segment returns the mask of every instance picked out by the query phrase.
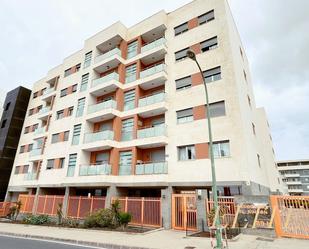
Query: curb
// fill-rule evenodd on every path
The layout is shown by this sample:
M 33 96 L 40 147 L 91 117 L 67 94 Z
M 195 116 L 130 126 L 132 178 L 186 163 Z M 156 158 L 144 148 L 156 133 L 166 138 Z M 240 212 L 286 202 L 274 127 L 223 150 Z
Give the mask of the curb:
M 0 235 L 12 236 L 22 238 L 32 239 L 31 238 L 35 239 L 39 239 L 51 241 L 68 243 L 78 245 L 89 246 L 102 248 L 111 249 L 152 249 L 154 248 L 150 248 L 131 246 L 120 245 L 114 244 L 110 244 L 98 242 L 91 242 L 79 240 L 70 239 L 54 238 L 56 237 L 44 236 L 36 235 L 22 234 L 6 232 L 0 232 Z

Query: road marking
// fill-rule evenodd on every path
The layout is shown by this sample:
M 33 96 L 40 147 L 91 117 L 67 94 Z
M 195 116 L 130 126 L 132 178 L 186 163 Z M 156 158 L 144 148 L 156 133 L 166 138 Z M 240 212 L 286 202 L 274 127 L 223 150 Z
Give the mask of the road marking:
M 107 249 L 107 248 L 91 246 L 78 244 L 66 242 L 62 241 L 52 240 L 43 239 L 27 237 L 20 236 L 8 235 L 4 234 L 0 234 L 0 237 L 5 237 L 21 239 L 28 240 L 33 240 L 45 242 L 50 243 L 54 243 L 66 245 L 81 247 L 87 248 L 100 249 Z

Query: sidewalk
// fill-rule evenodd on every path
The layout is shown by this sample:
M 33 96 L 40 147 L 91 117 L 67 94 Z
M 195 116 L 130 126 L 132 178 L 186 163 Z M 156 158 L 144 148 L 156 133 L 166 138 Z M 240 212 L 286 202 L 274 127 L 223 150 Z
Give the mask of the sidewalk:
M 101 246 L 110 249 L 183 249 L 187 247 L 197 249 L 211 249 L 210 240 L 211 239 L 205 238 L 192 237 L 186 238 L 184 232 L 169 230 L 158 230 L 142 234 L 133 234 L 118 232 L 102 231 L 78 229 L 60 228 L 54 227 L 36 226 L 4 223 L 0 223 L 0 234 L 30 237 L 51 240 L 59 240 L 74 243 L 79 243 L 84 245 Z M 270 241 L 257 240 L 257 236 L 245 235 L 241 235 L 237 241 L 229 242 L 229 249 L 289 249 L 293 248 L 302 249 L 309 249 L 309 241 L 307 240 L 286 239 L 282 238 Z

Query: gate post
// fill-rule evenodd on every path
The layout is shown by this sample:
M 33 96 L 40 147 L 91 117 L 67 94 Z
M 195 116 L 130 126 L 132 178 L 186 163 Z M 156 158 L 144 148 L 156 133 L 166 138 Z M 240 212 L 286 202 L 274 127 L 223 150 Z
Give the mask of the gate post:
M 66 186 L 68 187 L 65 187 L 65 193 L 63 201 L 62 209 L 63 217 L 66 218 L 67 216 L 68 206 L 68 202 L 70 194 L 70 187 Z
M 197 217 L 197 230 L 200 231 L 205 231 L 205 227 L 206 229 L 208 225 L 207 222 L 207 217 L 206 206 L 207 190 L 205 189 L 201 189 L 199 192 L 201 193 L 196 192 L 196 199 Z
M 36 191 L 33 204 L 32 210 L 32 214 L 36 214 L 37 207 L 38 203 L 38 197 L 41 191 L 39 185 L 36 190 Z
M 282 226 L 281 222 L 279 209 L 278 204 L 278 196 L 272 196 L 274 195 L 270 196 L 270 201 L 272 209 L 272 212 L 275 212 L 274 217 L 274 225 L 275 231 L 278 237 L 281 237 L 283 233 L 282 230 Z
M 162 189 L 161 190 L 161 207 L 162 221 L 163 219 L 162 226 L 166 229 L 171 229 L 171 225 L 172 211 L 174 212 L 174 210 L 172 210 L 172 193 L 173 191 L 171 186 L 166 187 L 168 188 Z

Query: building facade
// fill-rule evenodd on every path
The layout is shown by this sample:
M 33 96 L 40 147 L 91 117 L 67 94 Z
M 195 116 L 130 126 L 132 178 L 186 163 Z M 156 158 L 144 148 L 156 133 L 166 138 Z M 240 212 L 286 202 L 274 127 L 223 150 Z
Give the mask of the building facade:
M 204 88 L 202 78 L 195 63 L 186 57 L 187 49 L 193 49 L 201 65 L 209 90 L 216 169 L 220 195 L 228 196 L 241 194 L 260 195 L 280 191 L 281 185 L 274 158 L 269 130 L 264 109 L 256 108 L 247 59 L 227 3 L 223 0 L 196 0 L 170 13 L 161 11 L 129 28 L 118 22 L 86 40 L 81 50 L 64 59 L 62 64 L 48 71 L 47 76 L 35 83 L 9 185 L 7 199 L 16 200 L 20 193 L 60 194 L 82 196 L 106 196 L 107 204 L 112 196 L 164 197 L 164 201 L 170 202 L 170 194 L 204 189 L 209 197 L 211 186 L 211 169 L 210 165 Z
M 31 92 L 30 90 L 22 87 L 19 87 L 7 93 L 6 97 L 3 104 L 3 110 L 2 117 L 0 123 L 0 188 L 0 201 L 4 200 L 11 173 L 18 144 L 24 121 Z
M 309 160 L 289 160 L 285 161 L 278 161 L 277 163 L 278 169 L 282 177 L 288 188 L 288 193 L 291 195 L 309 195 Z

